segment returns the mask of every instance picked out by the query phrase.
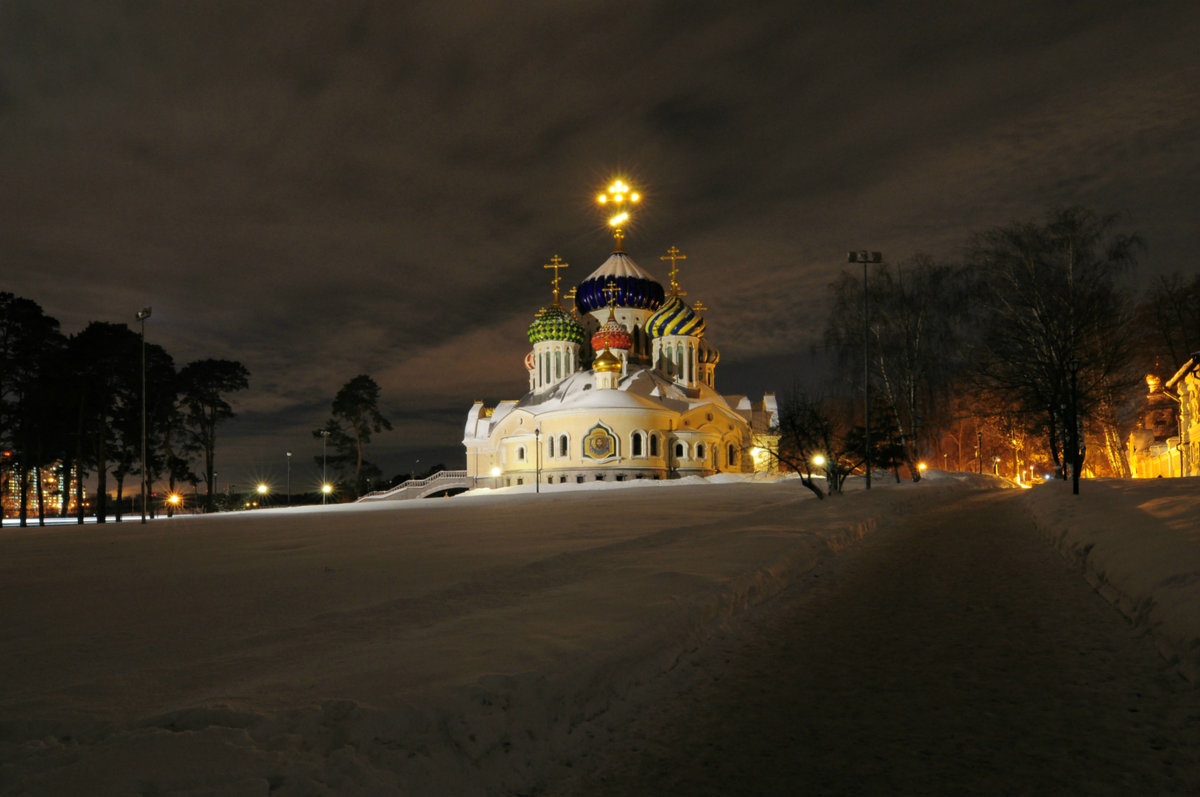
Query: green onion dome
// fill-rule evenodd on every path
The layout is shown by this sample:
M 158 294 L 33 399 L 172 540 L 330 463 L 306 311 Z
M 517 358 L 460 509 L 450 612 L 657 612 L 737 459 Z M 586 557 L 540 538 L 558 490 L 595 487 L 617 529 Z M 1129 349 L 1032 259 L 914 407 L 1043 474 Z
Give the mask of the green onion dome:
M 528 329 L 528 338 L 531 344 L 548 341 L 560 341 L 583 344 L 585 337 L 584 329 L 575 319 L 560 306 L 556 305 L 551 305 L 541 309 L 537 314 Z
M 700 337 L 704 334 L 706 324 L 703 318 L 692 308 L 676 295 L 666 300 L 662 306 L 647 319 L 645 328 L 650 335 L 655 338 L 672 335 L 682 335 Z

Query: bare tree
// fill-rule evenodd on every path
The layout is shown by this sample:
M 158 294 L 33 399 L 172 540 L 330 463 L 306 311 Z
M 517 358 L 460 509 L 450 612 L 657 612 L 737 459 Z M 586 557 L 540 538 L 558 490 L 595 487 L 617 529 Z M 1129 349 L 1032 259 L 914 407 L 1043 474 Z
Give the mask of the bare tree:
M 1083 426 L 1106 395 L 1129 389 L 1127 365 L 1132 353 L 1128 332 L 1131 316 L 1129 295 L 1117 287 L 1117 277 L 1136 262 L 1135 254 L 1142 242 L 1137 235 L 1116 232 L 1117 216 L 1100 216 L 1084 208 L 1071 207 L 1052 213 L 1042 222 L 1015 222 L 977 235 L 971 246 L 971 261 L 984 275 L 988 298 L 976 366 L 985 383 L 1010 396 L 1017 407 L 1033 420 L 1039 416 L 1045 419 L 1051 455 L 1066 475 L 1069 466 L 1076 492 L 1084 459 Z
M 920 479 L 919 462 L 923 445 L 936 446 L 941 425 L 949 422 L 953 383 L 964 372 L 964 340 L 970 293 L 962 267 L 937 262 L 925 255 L 918 254 L 893 268 L 886 264 L 872 272 L 867 285 L 871 307 L 866 344 L 873 396 L 885 409 L 879 428 L 889 427 L 894 435 L 895 451 L 908 466 L 914 480 Z M 861 390 L 863 354 L 863 285 L 846 273 L 833 286 L 833 307 L 826 331 L 826 341 L 836 352 L 849 385 Z M 872 438 L 879 432 L 872 423 Z

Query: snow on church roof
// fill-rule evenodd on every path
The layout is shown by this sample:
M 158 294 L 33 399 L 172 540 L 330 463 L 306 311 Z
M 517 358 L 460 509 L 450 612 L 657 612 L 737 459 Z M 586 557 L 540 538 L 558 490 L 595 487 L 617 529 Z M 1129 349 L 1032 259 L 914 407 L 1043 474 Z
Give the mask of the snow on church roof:
M 545 393 L 525 395 L 515 406 L 536 415 L 560 411 L 587 408 L 622 408 L 664 410 L 680 413 L 707 404 L 730 409 L 722 396 L 714 390 L 704 385 L 690 393 L 650 368 L 632 367 L 630 373 L 621 378 L 615 390 L 596 390 L 593 374 L 589 371 L 580 371 L 566 378 Z

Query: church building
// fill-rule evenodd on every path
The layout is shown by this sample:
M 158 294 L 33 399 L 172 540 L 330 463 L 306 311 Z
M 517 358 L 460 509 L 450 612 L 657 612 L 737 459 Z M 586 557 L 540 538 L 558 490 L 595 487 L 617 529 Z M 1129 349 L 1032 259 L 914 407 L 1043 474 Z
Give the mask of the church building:
M 687 258 L 674 246 L 660 259 L 671 263 L 668 290 L 624 251 L 622 226 L 640 197 L 619 180 L 599 200 L 613 210 L 614 252 L 567 295 L 573 306 L 563 307 L 559 271 L 568 266 L 557 255 L 544 267 L 554 270 L 552 302 L 538 311 L 527 331 L 531 349 L 524 360 L 530 390 L 521 398 L 489 406 L 477 401 L 469 411 L 464 434 L 468 472 L 479 487 L 658 479 L 773 470 L 778 439 L 776 398 L 770 393 L 757 403 L 741 396 L 723 397 L 716 389 L 716 367 L 721 355 L 707 338 L 702 304 L 688 305 L 678 282 L 678 262 Z

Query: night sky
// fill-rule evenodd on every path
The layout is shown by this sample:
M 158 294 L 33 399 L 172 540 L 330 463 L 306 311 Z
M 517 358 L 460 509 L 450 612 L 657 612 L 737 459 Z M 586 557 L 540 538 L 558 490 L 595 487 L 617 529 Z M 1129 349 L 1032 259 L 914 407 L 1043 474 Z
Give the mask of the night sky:
M 844 269 L 847 249 L 876 248 L 895 261 L 919 252 L 956 259 L 971 233 L 1072 203 L 1121 214 L 1148 242 L 1143 274 L 1193 273 L 1200 244 L 1200 2 L 570 2 L 246 2 L 0 0 L 0 288 L 36 301 L 72 335 L 94 320 L 135 324 L 135 311 L 153 306 L 146 334 L 183 364 L 207 356 L 240 360 L 251 372 L 251 388 L 233 397 L 238 418 L 221 428 L 216 458 L 222 484 L 266 476 L 282 486 L 286 450 L 294 451 L 293 489 L 307 487 L 321 444 L 312 438 L 339 387 L 360 372 L 374 377 L 395 431 L 377 436 L 369 454 L 388 475 L 439 462 L 462 467 L 462 424 L 473 399 L 518 398 L 527 389 L 525 328 L 551 295 L 546 263 L 555 253 L 571 264 L 563 283 L 579 282 L 607 258 L 612 242 L 593 197 L 619 174 L 645 197 L 625 242 L 633 259 L 666 282 L 662 253 L 673 244 L 687 254 L 680 277 L 689 299 L 707 304 L 708 336 L 723 352 L 716 383 L 723 392 L 758 394 L 807 379 L 825 321 L 825 287 Z

